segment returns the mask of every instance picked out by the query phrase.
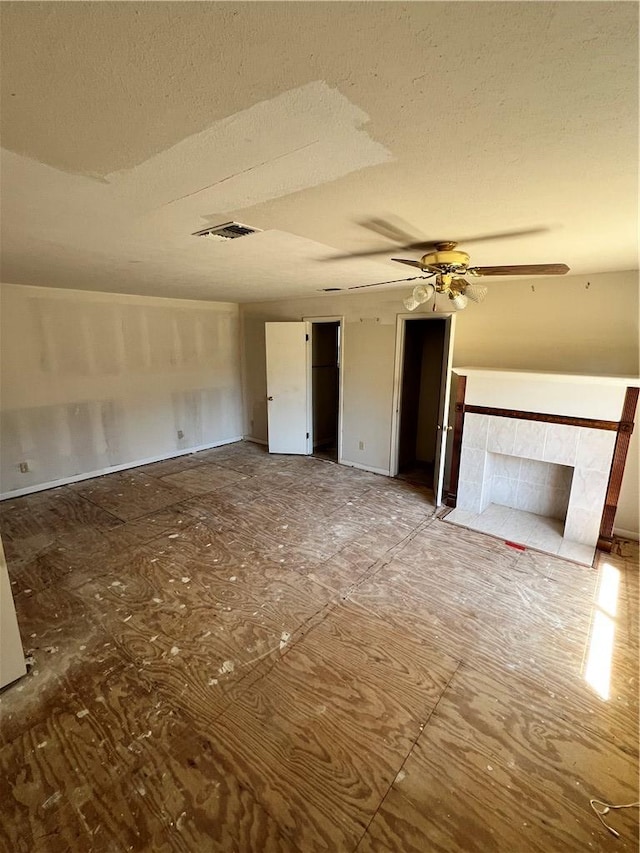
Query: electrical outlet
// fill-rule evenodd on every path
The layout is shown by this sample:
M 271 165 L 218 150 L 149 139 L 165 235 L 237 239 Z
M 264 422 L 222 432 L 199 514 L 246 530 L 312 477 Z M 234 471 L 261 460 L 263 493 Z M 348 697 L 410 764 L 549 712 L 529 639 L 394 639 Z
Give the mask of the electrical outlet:
M 363 441 L 359 441 L 359 450 L 364 450 L 364 443 Z
M 179 429 L 177 432 L 177 435 L 178 439 L 182 439 L 184 438 L 184 434 L 183 430 Z
M 29 471 L 29 466 L 28 462 L 20 462 L 19 465 L 19 469 L 21 473 L 28 473 Z

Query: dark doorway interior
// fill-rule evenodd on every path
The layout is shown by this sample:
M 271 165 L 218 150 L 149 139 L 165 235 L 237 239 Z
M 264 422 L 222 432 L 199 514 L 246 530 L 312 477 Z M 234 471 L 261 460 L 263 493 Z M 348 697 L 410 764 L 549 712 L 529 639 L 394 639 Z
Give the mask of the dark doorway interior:
M 312 323 L 312 397 L 313 419 L 313 455 L 337 461 L 338 455 L 339 390 L 340 382 L 340 323 L 336 321 Z
M 406 320 L 400 417 L 400 432 L 398 466 L 398 477 L 434 488 L 434 463 L 436 451 L 444 350 L 446 319 L 426 319 Z

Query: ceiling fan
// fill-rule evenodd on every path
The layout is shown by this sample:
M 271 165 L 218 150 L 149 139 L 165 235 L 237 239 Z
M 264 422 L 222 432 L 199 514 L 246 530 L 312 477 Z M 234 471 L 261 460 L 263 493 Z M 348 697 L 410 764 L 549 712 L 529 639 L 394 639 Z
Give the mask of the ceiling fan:
M 359 289 L 422 279 L 434 279 L 428 283 L 415 285 L 411 295 L 403 301 L 407 310 L 414 310 L 437 294 L 446 294 L 455 309 L 464 309 L 470 300 L 479 304 L 489 291 L 485 285 L 467 281 L 463 276 L 467 275 L 475 278 L 489 276 L 511 276 L 564 275 L 570 270 L 566 264 L 542 264 L 487 266 L 471 266 L 469 253 L 457 249 L 458 241 L 408 241 L 399 248 L 426 252 L 417 260 L 401 258 L 390 259 L 418 269 L 424 274 L 407 278 L 351 287 L 346 289 Z M 363 225 L 393 240 L 411 238 L 408 233 L 383 220 L 371 220 Z M 539 233 L 545 229 L 526 230 L 469 238 L 463 242 L 468 242 Z M 355 257 L 388 253 L 388 249 L 376 250 L 358 253 Z

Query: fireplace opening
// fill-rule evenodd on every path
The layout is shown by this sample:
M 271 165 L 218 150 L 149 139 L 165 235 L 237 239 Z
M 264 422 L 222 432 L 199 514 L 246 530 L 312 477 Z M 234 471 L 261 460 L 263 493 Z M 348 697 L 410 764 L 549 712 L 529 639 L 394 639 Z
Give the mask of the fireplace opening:
M 477 511 L 472 520 L 464 518 L 468 513 L 455 509 L 451 520 L 465 523 L 477 530 L 499 536 L 526 546 L 554 553 L 558 553 L 563 544 L 575 469 L 571 466 L 500 453 L 488 452 L 484 454 L 480 485 L 480 490 Z M 593 555 L 593 548 L 574 548 L 571 556 L 591 560 Z
M 593 561 L 608 478 L 609 459 L 599 463 L 592 450 L 602 444 L 600 434 L 591 429 L 470 414 L 466 418 L 461 452 L 457 507 L 447 517 L 448 521 L 588 565 Z
M 564 522 L 567 514 L 574 470 L 571 466 L 497 453 L 487 453 L 481 512 L 491 504 L 507 507 Z

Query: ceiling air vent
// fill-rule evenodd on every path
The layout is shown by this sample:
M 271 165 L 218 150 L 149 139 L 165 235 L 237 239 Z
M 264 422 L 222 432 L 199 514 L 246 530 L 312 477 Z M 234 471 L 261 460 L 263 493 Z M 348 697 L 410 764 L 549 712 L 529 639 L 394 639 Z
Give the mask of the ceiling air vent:
M 229 222 L 218 226 L 211 227 L 195 232 L 193 236 L 199 236 L 220 241 L 225 241 L 238 238 L 255 233 L 259 232 L 263 230 L 235 222 Z

